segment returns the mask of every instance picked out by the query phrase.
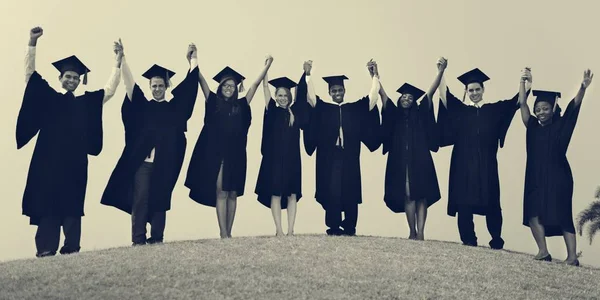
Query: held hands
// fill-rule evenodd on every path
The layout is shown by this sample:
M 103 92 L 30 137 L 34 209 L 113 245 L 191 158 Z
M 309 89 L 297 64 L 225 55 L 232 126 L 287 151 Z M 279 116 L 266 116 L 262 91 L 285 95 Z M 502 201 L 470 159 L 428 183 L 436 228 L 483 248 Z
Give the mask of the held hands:
M 448 62 L 448 60 L 446 58 L 442 57 L 440 57 L 437 62 L 436 65 L 439 72 L 444 72 L 447 66 Z
M 593 78 L 593 74 L 590 69 L 588 69 L 584 71 L 584 77 L 582 83 L 582 88 L 587 89 L 591 83 Z M 598 193 L 597 194 L 598 196 Z
M 43 29 L 40 27 L 35 27 L 30 30 L 30 39 L 36 40 L 43 35 Z
M 188 46 L 188 48 L 186 54 L 186 58 L 190 64 L 192 58 L 197 59 L 197 49 L 194 43 L 190 43 Z
M 369 71 L 371 77 L 375 77 L 379 78 L 379 76 L 377 64 L 375 60 L 374 62 L 372 58 L 368 63 L 367 61 L 367 67 Z
M 114 42 L 113 49 L 113 50 L 116 55 L 117 62 L 118 60 L 120 63 L 124 55 L 124 48 L 121 39 L 119 38 L 118 42 Z
M 312 60 L 308 60 L 303 63 L 303 69 L 306 75 L 309 76 L 311 75 L 312 65 Z
M 524 83 L 527 82 L 532 83 L 532 79 L 531 68 L 529 67 L 525 67 L 525 68 L 521 70 L 521 72 L 520 81 Z

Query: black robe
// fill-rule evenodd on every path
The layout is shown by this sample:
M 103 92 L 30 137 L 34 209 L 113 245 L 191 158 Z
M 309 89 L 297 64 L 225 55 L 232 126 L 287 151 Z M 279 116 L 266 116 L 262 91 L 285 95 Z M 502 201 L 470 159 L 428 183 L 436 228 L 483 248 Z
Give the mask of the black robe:
M 205 103 L 205 110 L 204 125 L 194 148 L 188 169 L 185 184 L 190 190 L 189 197 L 201 205 L 216 207 L 216 183 L 222 161 L 223 163 L 223 176 L 222 187 L 223 191 L 236 191 L 238 196 L 244 195 L 247 167 L 247 136 L 251 121 L 251 110 L 246 97 L 230 100 L 225 100 L 211 92 Z
M 362 191 L 360 161 L 361 143 L 365 144 L 372 153 L 381 146 L 380 127 L 380 115 L 377 105 L 369 112 L 369 97 L 366 96 L 356 102 L 340 105 L 324 102 L 317 95 L 317 103 L 311 110 L 309 127 L 304 132 L 305 145 L 307 153 L 311 155 L 317 150 L 316 167 L 316 188 L 315 197 L 325 210 L 327 206 L 327 201 L 333 197 L 341 197 L 343 203 L 362 203 Z M 336 163 L 337 155 L 342 155 L 341 159 L 343 166 L 340 191 L 332 191 L 331 187 L 337 185 L 332 177 Z M 340 120 L 343 127 L 344 149 L 340 151 L 336 145 L 339 134 Z M 298 86 L 305 86 L 306 82 L 302 80 Z M 347 210 L 342 204 L 342 212 Z M 333 196 L 332 193 L 341 193 Z
M 256 185 L 255 192 L 258 196 L 258 201 L 266 207 L 270 207 L 272 196 L 282 196 L 281 209 L 287 209 L 287 197 L 296 193 L 296 201 L 300 200 L 302 196 L 301 189 L 301 178 L 300 129 L 305 129 L 308 122 L 308 104 L 305 97 L 298 97 L 290 108 L 294 116 L 294 124 L 289 127 L 290 114 L 287 110 L 277 106 L 275 100 L 270 99 L 268 106 L 264 113 L 263 130 L 261 149 L 262 159 Z
M 497 156 L 498 146 L 503 147 L 505 138 L 515 113 L 519 107 L 517 103 L 518 94 L 511 99 L 484 104 L 479 108 L 466 105 L 458 99 L 447 90 L 446 94 L 447 104 L 447 109 L 440 100 L 438 115 L 438 128 L 440 128 L 440 147 L 454 145 L 451 158 L 449 180 L 448 215 L 455 216 L 459 206 L 469 206 L 476 215 L 486 215 L 488 210 L 500 210 L 500 194 Z
M 527 158 L 524 195 L 523 225 L 529 226 L 529 218 L 537 216 L 541 225 L 545 226 L 545 236 L 558 236 L 563 234 L 563 229 L 575 234 L 572 213 L 573 176 L 566 154 L 578 117 L 581 105 L 575 106 L 573 99 L 567 107 L 565 113 L 561 117 L 558 106 L 551 124 L 542 127 L 535 116 L 530 116 L 527 127 Z
M 148 217 L 151 218 L 155 212 L 162 212 L 170 210 L 172 193 L 180 172 L 185 154 L 186 142 L 187 121 L 191 117 L 198 90 L 198 68 L 194 68 L 179 85 L 172 90 L 173 98 L 169 101 L 148 101 L 139 86 L 135 83 L 131 101 L 126 94 L 121 110 L 125 133 L 125 147 L 120 158 L 113 171 L 105 189 L 101 200 L 102 204 L 115 207 L 127 213 L 132 214 L 134 181 L 136 172 L 154 147 L 155 148 L 148 203 Z
M 21 149 L 38 133 L 38 137 L 29 169 L 22 205 L 23 215 L 29 216 L 31 224 L 38 225 L 41 217 L 84 217 L 84 203 L 87 183 L 88 155 L 96 156 L 101 152 L 103 144 L 102 113 L 104 89 L 86 93 L 75 98 L 72 93 L 62 94 L 55 91 L 38 73 L 34 71 L 27 84 L 17 122 L 16 133 L 17 149 Z
M 406 190 L 406 176 L 408 171 L 410 200 L 425 199 L 428 207 L 438 201 L 441 197 L 435 168 L 430 151 L 437 152 L 439 148 L 438 144 L 437 131 L 433 109 L 433 105 L 429 107 L 427 95 L 418 105 L 414 101 L 412 106 L 408 109 L 397 106 L 390 99 L 382 111 L 383 154 L 389 153 L 386 167 L 385 180 L 385 193 L 384 200 L 388 208 L 395 213 L 405 212 Z

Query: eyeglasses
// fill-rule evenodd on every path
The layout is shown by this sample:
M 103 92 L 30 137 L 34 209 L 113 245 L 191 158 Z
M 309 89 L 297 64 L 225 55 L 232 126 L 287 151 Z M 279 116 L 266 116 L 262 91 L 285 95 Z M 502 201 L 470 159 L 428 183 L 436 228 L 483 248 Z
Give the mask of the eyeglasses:
M 236 86 L 235 85 L 231 85 L 226 84 L 222 85 L 222 88 L 225 89 L 235 89 Z

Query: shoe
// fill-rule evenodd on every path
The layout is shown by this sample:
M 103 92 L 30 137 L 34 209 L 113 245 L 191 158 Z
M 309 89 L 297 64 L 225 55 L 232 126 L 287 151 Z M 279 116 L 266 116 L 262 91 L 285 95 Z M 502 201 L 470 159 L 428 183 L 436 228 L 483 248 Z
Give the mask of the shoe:
M 344 234 L 343 230 L 342 230 L 338 228 L 329 228 L 331 229 L 327 229 L 326 234 L 332 236 L 340 236 Z
M 570 262 L 566 262 L 567 265 L 579 267 L 580 265 L 580 263 L 578 259 L 573 260 L 575 261 L 568 263 Z
M 72 249 L 65 246 L 63 246 L 60 250 L 60 254 L 63 255 L 71 254 L 76 253 L 78 253 L 80 251 L 80 247 L 79 247 L 76 249 Z
M 354 230 L 343 230 L 342 233 L 342 235 L 347 236 L 356 236 L 356 231 Z
M 552 260 L 552 258 L 550 254 L 549 254 L 545 256 L 540 258 L 534 258 L 534 260 L 540 261 L 544 261 L 551 262 Z
M 492 239 L 489 243 L 490 248 L 495 250 L 499 250 L 503 249 L 504 244 L 504 240 L 501 238 L 497 238 L 499 239 Z
M 133 246 L 135 247 L 138 246 L 146 245 L 146 241 L 142 241 L 144 242 L 133 242 L 132 245 Z
M 47 251 L 40 253 L 36 253 L 36 257 L 41 258 L 51 256 L 53 256 L 57 253 L 54 251 Z
M 476 247 L 478 246 L 476 242 L 463 242 L 463 245 L 467 246 Z
M 158 244 L 163 243 L 163 239 L 157 239 L 150 237 L 152 238 L 147 239 L 146 243 L 149 244 Z

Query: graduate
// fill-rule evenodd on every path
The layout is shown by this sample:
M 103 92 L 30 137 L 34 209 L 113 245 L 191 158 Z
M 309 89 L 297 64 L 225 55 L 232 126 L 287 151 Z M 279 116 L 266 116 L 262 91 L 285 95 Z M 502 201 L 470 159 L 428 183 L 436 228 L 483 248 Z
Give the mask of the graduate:
M 561 110 L 557 102 L 561 96 L 560 92 L 533 90 L 533 94 L 536 98 L 533 109 L 533 115 L 531 115 L 526 99 L 525 86 L 526 81 L 531 82 L 531 77 L 522 77 L 519 98 L 522 120 L 527 129 L 526 138 L 527 159 L 524 191 L 523 224 L 530 228 L 539 250 L 535 260 L 551 261 L 552 257 L 547 250 L 546 237 L 557 236 L 563 236 L 565 241 L 568 255 L 564 262 L 568 265 L 579 266 L 576 250 L 576 239 L 572 213 L 573 175 L 566 155 L 571 138 L 576 125 L 583 98 L 587 89 L 592 81 L 593 75 L 590 70 L 585 70 L 583 80 L 575 97 L 568 105 L 563 115 L 560 114 Z
M 410 230 L 409 239 L 424 240 L 424 230 L 428 207 L 437 202 L 441 197 L 435 168 L 430 151 L 437 152 L 439 147 L 437 137 L 438 133 L 433 108 L 432 98 L 439 85 L 447 63 L 443 59 L 438 65 L 438 73 L 427 93 L 420 89 L 408 83 L 404 84 L 396 91 L 401 94 L 396 105 L 389 99 L 382 86 L 380 90 L 383 105 L 382 114 L 383 154 L 389 153 L 385 173 L 385 191 L 384 200 L 388 208 L 395 213 L 405 212 Z M 417 100 L 425 95 L 418 105 Z M 378 73 L 376 63 L 374 72 Z
M 226 67 L 212 78 L 219 84 L 215 94 L 211 91 L 206 80 L 199 70 L 199 78 L 200 86 L 205 98 L 205 110 L 204 125 L 194 148 L 188 169 L 185 184 L 190 190 L 189 195 L 191 199 L 200 204 L 216 208 L 217 216 L 221 238 L 231 238 L 238 197 L 244 195 L 247 166 L 247 156 L 246 151 L 248 130 L 251 123 L 251 113 L 250 104 L 261 81 L 272 64 L 273 58 L 268 55 L 264 67 L 257 78 L 252 84 L 244 97 L 238 98 L 239 93 L 243 91 L 243 81 L 245 77 L 231 68 Z
M 474 228 L 473 215 L 486 215 L 487 228 L 492 238 L 488 245 L 493 249 L 503 249 L 504 241 L 501 236 L 502 220 L 497 156 L 498 146 L 503 147 L 507 131 L 518 108 L 518 92 L 512 99 L 493 102 L 486 102 L 483 98 L 485 90 L 484 85 L 490 78 L 479 69 L 475 68 L 457 78 L 465 87 L 462 101 L 455 97 L 447 87 L 443 78 L 439 88 L 440 99 L 441 103 L 438 112 L 438 128 L 440 128 L 440 147 L 453 145 L 450 167 L 449 182 L 449 195 L 447 213 L 451 216 L 458 216 L 458 227 L 461 239 L 464 245 L 477 246 L 477 239 Z M 468 93 L 468 99 L 464 99 Z
M 103 106 L 114 94 L 120 80 L 120 67 L 122 55 L 116 51 L 115 63 L 105 88 L 81 94 L 76 91 L 80 83 L 87 84 L 87 75 L 90 71 L 75 55 L 52 63 L 60 73 L 58 77 L 62 88 L 60 92 L 55 91 L 41 76 L 35 69 L 35 58 L 38 39 L 43 35 L 43 28 L 37 27 L 30 30 L 30 38 L 25 60 L 25 77 L 26 87 L 16 126 L 16 135 L 17 149 L 24 147 L 34 136 L 38 136 L 30 165 L 22 205 L 22 213 L 30 218 L 30 224 L 37 225 L 35 240 L 37 257 L 55 256 L 59 246 L 61 226 L 65 236 L 64 245 L 60 250 L 61 255 L 80 252 L 81 218 L 84 214 L 84 203 L 87 183 L 88 155 L 98 156 L 101 151 L 103 144 L 102 113 Z
M 133 246 L 163 242 L 166 219 L 166 211 L 170 210 L 172 193 L 180 172 L 185 154 L 187 123 L 192 114 L 198 91 L 198 73 L 197 52 L 194 44 L 188 46 L 187 57 L 190 67 L 185 78 L 170 93 L 174 96 L 168 101 L 166 93 L 171 86 L 170 80 L 176 73 L 156 64 L 141 75 L 149 80 L 149 85 L 152 95 L 151 99 L 146 98 L 140 86 L 135 83 L 133 76 L 125 59 L 123 59 L 122 73 L 126 91 L 121 111 L 125 132 L 125 148 L 111 175 L 102 197 L 101 204 L 115 207 L 131 215 Z M 147 238 L 146 223 L 151 225 L 151 236 Z M 115 45 L 123 52 L 121 40 Z
M 308 121 L 309 108 L 306 97 L 306 90 L 300 92 L 302 96 L 293 99 L 291 89 L 298 85 L 288 77 L 280 77 L 269 81 L 266 73 L 263 82 L 263 88 L 266 105 L 264 113 L 262 142 L 261 147 L 262 159 L 257 181 L 255 192 L 258 196 L 258 201 L 265 206 L 271 208 L 276 228 L 276 236 L 284 236 L 281 221 L 281 209 L 287 209 L 288 221 L 288 236 L 293 236 L 296 213 L 296 203 L 302 198 L 301 184 L 300 129 L 305 129 Z M 275 88 L 275 99 L 272 98 L 269 83 Z M 305 80 L 303 75 L 300 80 Z
M 315 94 L 313 83 L 311 77 L 312 61 L 307 61 L 305 65 L 306 80 L 301 81 L 298 90 L 308 87 L 307 94 L 309 103 L 312 107 L 309 126 L 304 132 L 307 153 L 311 155 L 317 150 L 316 167 L 316 189 L 315 198 L 322 206 L 325 211 L 326 234 L 355 236 L 358 214 L 358 206 L 362 201 L 360 162 L 361 143 L 365 144 L 372 153 L 380 147 L 380 122 L 379 111 L 376 105 L 380 86 L 378 77 L 373 75 L 371 88 L 368 95 L 354 102 L 345 102 L 344 97 L 346 91 L 344 81 L 349 79 L 344 75 L 322 77 L 327 82 L 330 100 L 324 100 Z

